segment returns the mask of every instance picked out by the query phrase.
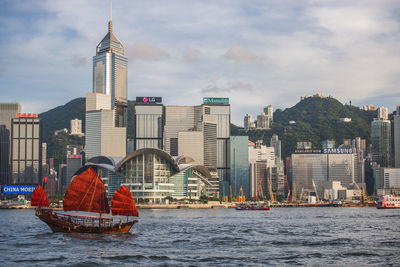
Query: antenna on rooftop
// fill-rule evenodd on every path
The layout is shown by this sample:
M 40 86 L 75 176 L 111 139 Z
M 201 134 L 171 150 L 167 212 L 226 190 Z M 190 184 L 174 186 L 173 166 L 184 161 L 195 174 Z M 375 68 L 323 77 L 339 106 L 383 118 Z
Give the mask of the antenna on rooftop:
M 112 2 L 110 2 L 110 21 L 112 21 Z

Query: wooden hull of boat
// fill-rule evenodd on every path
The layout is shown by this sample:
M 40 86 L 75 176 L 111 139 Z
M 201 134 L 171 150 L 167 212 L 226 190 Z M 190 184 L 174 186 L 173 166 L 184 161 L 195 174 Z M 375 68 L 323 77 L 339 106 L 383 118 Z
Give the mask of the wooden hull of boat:
M 125 233 L 129 232 L 133 224 L 137 222 L 137 220 L 130 221 L 122 223 L 112 225 L 108 226 L 91 226 L 74 223 L 67 220 L 59 216 L 53 212 L 41 212 L 36 215 L 50 227 L 53 232 L 76 233 L 101 233 L 108 234 L 121 233 Z

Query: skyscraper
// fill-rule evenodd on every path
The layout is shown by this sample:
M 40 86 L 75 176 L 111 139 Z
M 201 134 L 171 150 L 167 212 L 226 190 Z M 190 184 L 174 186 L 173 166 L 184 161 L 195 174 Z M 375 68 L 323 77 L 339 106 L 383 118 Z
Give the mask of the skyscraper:
M 161 102 L 161 97 L 136 97 L 136 103 L 134 109 L 134 151 L 143 148 L 154 148 L 163 149 L 163 140 L 164 118 L 164 108 Z
M 202 121 L 215 122 L 217 134 L 216 135 L 217 142 L 216 143 L 217 162 L 217 166 L 218 175 L 221 181 L 228 182 L 230 177 L 229 178 L 230 164 L 229 156 L 230 138 L 230 106 L 228 98 L 203 98 L 203 103 L 201 106 L 201 110 L 199 119 Z M 214 102 L 209 100 L 214 99 Z
M 372 153 L 372 157 L 373 161 L 378 163 L 382 167 L 388 167 L 390 164 L 390 153 L 391 131 L 391 124 L 389 120 L 375 120 L 371 122 L 371 131 Z
M 111 109 L 115 111 L 115 127 L 126 127 L 127 123 L 127 76 L 128 60 L 125 56 L 125 48 L 114 34 L 112 21 L 110 19 L 108 26 L 108 32 L 96 48 L 96 56 L 93 57 L 93 93 L 99 93 L 109 95 L 111 96 Z
M 108 32 L 96 48 L 96 56 L 93 57 L 93 93 L 86 94 L 86 120 L 85 143 L 86 157 L 89 158 L 100 155 L 105 156 L 124 157 L 126 154 L 126 136 L 127 114 L 127 70 L 128 60 L 125 56 L 125 48 L 114 34 L 112 21 L 109 21 Z
M 394 133 L 393 131 L 394 139 L 394 162 L 395 168 L 400 168 L 400 105 L 397 105 L 396 108 L 396 114 L 394 117 Z
M 199 112 L 199 107 L 193 106 L 165 106 L 165 115 L 164 138 L 164 150 L 172 156 L 178 156 L 178 136 L 179 132 L 184 131 L 192 131 L 197 129 L 196 124 Z
M 17 118 L 12 118 L 11 123 L 11 184 L 40 184 L 42 181 L 42 128 L 41 119 L 37 118 L 37 114 L 25 113 L 17 114 Z
M 5 184 L 9 182 L 10 174 L 10 152 L 11 148 L 10 147 L 11 119 L 17 117 L 17 114 L 21 112 L 21 107 L 19 103 L 0 103 L 0 184 Z
M 249 165 L 249 161 L 248 136 L 230 136 L 230 160 L 231 162 L 230 183 L 232 190 L 232 194 L 235 196 L 239 196 L 240 192 L 240 188 L 242 188 L 244 196 L 249 199 L 250 195 L 250 188 Z
M 86 96 L 86 122 L 85 145 L 85 155 L 87 159 L 97 156 L 101 156 L 124 157 L 126 154 L 126 127 L 115 127 L 114 125 L 115 111 L 110 109 L 110 96 L 108 95 L 97 93 L 88 93 Z

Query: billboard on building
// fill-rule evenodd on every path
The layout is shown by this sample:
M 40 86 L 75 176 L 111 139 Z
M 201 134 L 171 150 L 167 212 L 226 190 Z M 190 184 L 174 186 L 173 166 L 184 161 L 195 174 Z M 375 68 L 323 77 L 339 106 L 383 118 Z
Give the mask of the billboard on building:
M 229 104 L 229 98 L 219 98 L 207 97 L 203 97 L 203 104 Z
M 136 97 L 136 103 L 143 103 L 147 104 L 152 103 L 161 103 L 162 101 L 162 97 Z
M 5 194 L 32 194 L 35 189 L 38 186 L 36 185 L 4 185 L 2 188 L 2 193 Z
M 352 148 L 324 148 L 322 151 L 323 154 L 352 154 L 354 153 L 354 149 Z

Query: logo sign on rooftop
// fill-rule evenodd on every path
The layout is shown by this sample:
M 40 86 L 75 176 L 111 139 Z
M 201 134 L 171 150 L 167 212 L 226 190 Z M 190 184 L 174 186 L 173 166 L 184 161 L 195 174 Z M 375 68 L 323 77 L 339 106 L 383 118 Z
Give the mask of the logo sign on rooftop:
M 32 194 L 37 185 L 4 185 L 2 189 L 3 194 Z
M 229 98 L 217 98 L 207 97 L 203 97 L 203 104 L 229 104 Z
M 322 151 L 323 154 L 352 154 L 354 153 L 354 149 L 352 148 L 324 148 Z
M 297 149 L 293 152 L 296 154 L 320 154 L 321 152 L 321 150 L 319 149 Z
M 37 114 L 35 113 L 17 113 L 17 117 L 26 117 L 30 118 L 31 117 L 36 118 L 37 116 Z
M 136 97 L 136 103 L 161 103 L 162 101 L 162 97 Z

